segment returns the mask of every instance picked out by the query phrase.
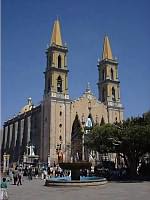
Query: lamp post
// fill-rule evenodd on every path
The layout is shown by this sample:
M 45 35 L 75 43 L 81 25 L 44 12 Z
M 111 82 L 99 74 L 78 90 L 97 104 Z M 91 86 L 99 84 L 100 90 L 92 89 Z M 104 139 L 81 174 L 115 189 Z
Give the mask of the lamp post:
M 115 161 L 116 168 L 118 168 L 118 161 L 120 164 L 120 157 L 118 152 L 116 151 L 118 151 L 118 147 L 122 144 L 122 141 L 118 140 L 114 139 L 116 138 L 111 137 L 107 139 L 111 141 L 113 146 L 114 146 L 116 150 Z M 116 127 L 120 129 L 122 128 L 118 127 Z
M 56 150 L 56 151 L 58 159 L 58 163 L 63 162 L 63 157 L 62 148 L 62 144 L 63 140 L 62 142 L 62 136 L 60 135 L 59 139 L 60 143 L 58 145 L 57 143 Z
M 82 127 L 83 131 L 82 140 L 82 160 L 85 160 L 85 157 L 87 158 L 87 156 L 86 156 L 85 155 L 86 152 L 86 155 L 87 155 L 87 151 L 85 149 L 84 143 L 85 141 L 85 134 L 88 134 L 91 129 L 93 125 L 90 117 L 89 116 L 85 122 L 84 114 L 83 112 L 81 119 Z M 91 101 L 89 106 L 88 104 L 88 108 L 90 112 L 91 106 Z
M 61 149 L 61 144 L 57 144 L 56 149 L 57 156 L 58 162 L 59 164 L 59 156 Z
M 83 112 L 81 119 L 82 127 L 83 131 L 82 140 L 82 160 L 85 160 L 85 154 L 84 141 L 85 127 L 85 121 L 84 114 Z

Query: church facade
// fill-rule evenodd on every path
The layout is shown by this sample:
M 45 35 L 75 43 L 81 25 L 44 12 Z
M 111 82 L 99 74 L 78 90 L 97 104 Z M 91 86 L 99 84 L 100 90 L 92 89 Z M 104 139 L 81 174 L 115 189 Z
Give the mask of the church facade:
M 32 105 L 31 99 L 28 100 L 28 103 L 17 116 L 4 123 L 3 130 L 3 137 L 1 151 L 2 149 L 2 157 L 4 153 L 9 154 L 12 162 L 21 160 L 22 157 L 25 152 L 25 148 L 30 141 L 35 147 L 36 152 L 40 157 L 40 161 L 53 163 L 55 160 L 56 164 L 60 158 L 61 162 L 70 161 L 72 152 L 71 150 L 72 146 L 72 139 L 73 125 L 76 117 L 77 117 L 82 129 L 86 126 L 87 119 L 90 117 L 93 124 L 100 124 L 102 120 L 106 123 L 113 123 L 117 121 L 119 122 L 123 120 L 123 107 L 120 98 L 120 84 L 118 74 L 118 64 L 117 60 L 113 58 L 109 40 L 107 36 L 105 36 L 103 45 L 102 56 L 98 62 L 98 74 L 99 78 L 98 83 L 98 98 L 92 94 L 89 84 L 82 96 L 75 100 L 70 100 L 69 93 L 68 73 L 69 73 L 67 61 L 68 53 L 68 49 L 62 40 L 60 24 L 59 20 L 55 20 L 53 28 L 50 43 L 46 51 L 46 68 L 44 73 L 45 77 L 45 85 L 43 99 L 40 105 L 36 106 L 36 107 Z

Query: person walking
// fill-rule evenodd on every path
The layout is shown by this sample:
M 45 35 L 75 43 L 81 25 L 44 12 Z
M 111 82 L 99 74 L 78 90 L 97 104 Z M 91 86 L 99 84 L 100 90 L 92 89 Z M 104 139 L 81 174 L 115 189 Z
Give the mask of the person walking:
M 7 183 L 6 178 L 3 178 L 1 182 L 1 190 L 0 199 L 3 200 L 8 200 L 8 196 L 7 187 Z
M 21 170 L 19 170 L 18 175 L 18 179 L 17 186 L 19 186 L 19 184 L 22 185 L 22 175 Z
M 39 172 L 37 166 L 35 169 L 35 177 L 37 180 Z
M 14 185 L 16 185 L 18 177 L 17 175 L 18 173 L 16 169 L 14 172 L 13 170 L 13 175 Z
M 31 166 L 28 170 L 28 179 L 31 180 L 32 180 L 32 170 Z

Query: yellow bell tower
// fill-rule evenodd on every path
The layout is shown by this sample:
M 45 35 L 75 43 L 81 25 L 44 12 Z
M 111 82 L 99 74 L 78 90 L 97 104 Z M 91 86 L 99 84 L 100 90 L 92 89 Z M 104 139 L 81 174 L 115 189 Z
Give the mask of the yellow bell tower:
M 44 72 L 45 74 L 45 87 L 44 94 L 46 98 L 48 96 L 61 98 L 65 99 L 67 99 L 69 98 L 68 93 L 68 78 L 67 59 L 67 54 L 68 50 L 66 46 L 64 45 L 63 45 L 61 33 L 60 23 L 58 19 L 54 22 L 53 29 L 50 44 L 46 51 L 47 61 L 46 71 Z
M 101 60 L 98 61 L 99 79 L 98 83 L 99 99 L 102 102 L 106 105 L 107 105 L 108 111 L 108 121 L 111 122 L 118 121 L 122 121 L 123 119 L 123 108 L 120 99 L 120 82 L 118 78 L 118 64 L 117 60 L 113 58 L 112 52 L 108 36 L 105 36 L 104 39 L 102 55 Z M 113 111 L 113 113 L 110 113 L 110 111 Z M 121 111 L 121 116 L 120 114 Z M 115 114 L 114 112 L 115 110 Z
M 48 159 L 50 163 L 58 162 L 58 153 L 60 153 L 63 161 L 67 161 L 70 155 L 69 150 L 70 149 L 66 150 L 66 146 L 69 146 L 71 141 L 70 136 L 71 117 L 70 116 L 70 104 L 71 100 L 69 99 L 68 90 L 68 76 L 67 59 L 67 55 L 68 49 L 63 43 L 62 39 L 60 23 L 58 19 L 54 21 L 50 43 L 46 51 L 47 60 L 46 69 L 44 73 L 45 75 L 45 84 L 43 102 L 42 100 L 41 109 L 42 122 L 41 129 L 41 157 L 44 162 L 47 162 Z

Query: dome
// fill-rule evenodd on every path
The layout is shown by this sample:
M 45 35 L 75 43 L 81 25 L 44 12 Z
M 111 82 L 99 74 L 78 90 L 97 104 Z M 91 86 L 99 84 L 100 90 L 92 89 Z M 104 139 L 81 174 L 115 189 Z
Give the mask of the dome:
M 32 97 L 28 98 L 28 104 L 23 107 L 19 113 L 22 114 L 29 111 L 33 108 L 32 99 L 30 98 Z

